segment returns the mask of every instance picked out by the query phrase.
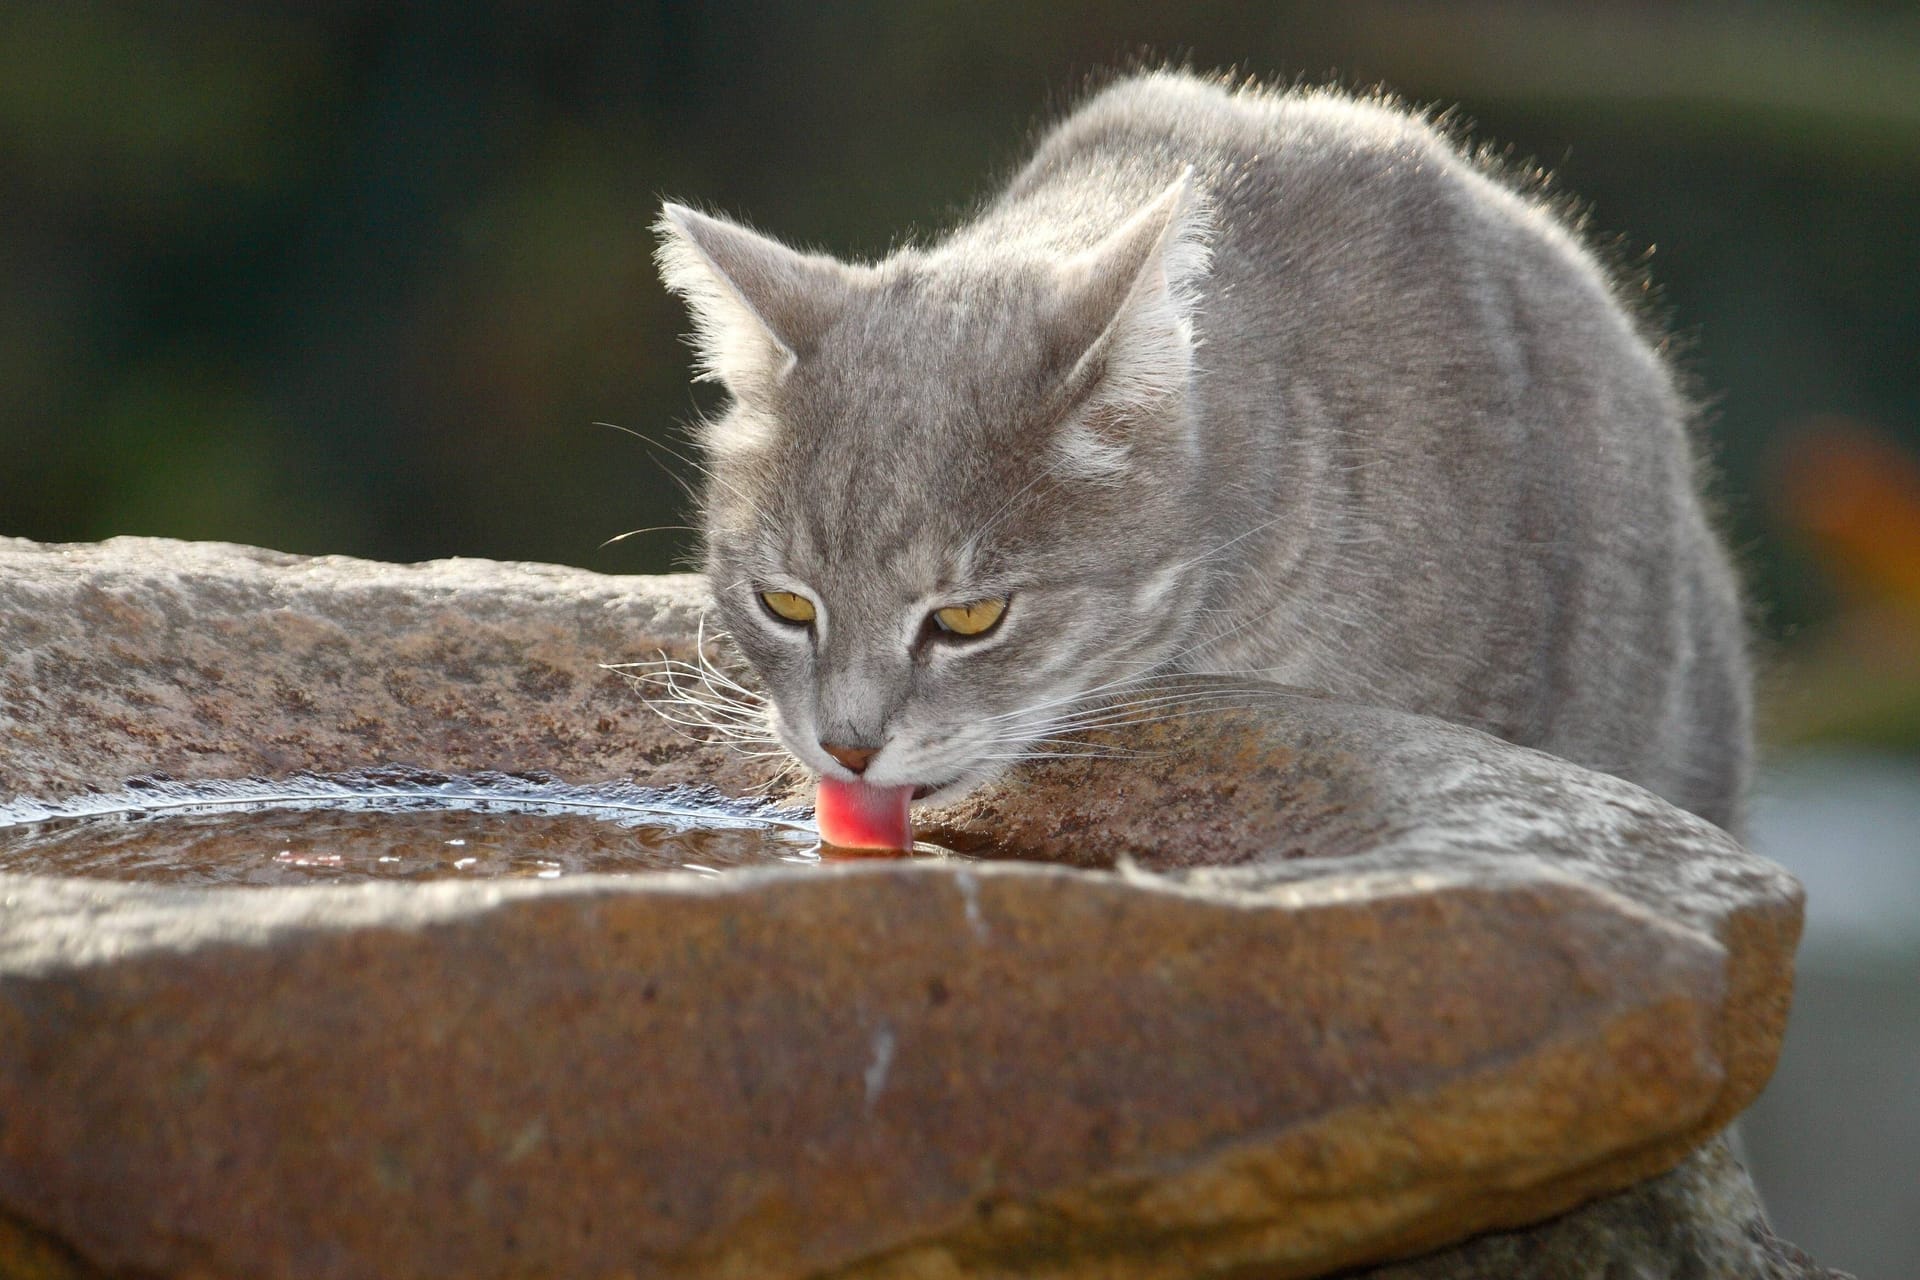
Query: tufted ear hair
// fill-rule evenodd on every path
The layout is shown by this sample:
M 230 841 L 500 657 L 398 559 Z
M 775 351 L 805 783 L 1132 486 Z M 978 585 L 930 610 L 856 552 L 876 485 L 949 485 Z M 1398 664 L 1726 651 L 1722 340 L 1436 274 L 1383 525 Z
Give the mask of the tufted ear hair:
M 1209 265 L 1212 224 L 1192 168 L 1095 245 L 1057 265 L 1054 330 L 1065 373 L 1063 398 L 1080 406 L 1061 448 L 1087 463 L 1083 470 L 1116 469 L 1125 462 L 1125 419 L 1186 388 L 1192 370 L 1195 341 L 1193 319 L 1199 284 Z
M 842 263 L 823 255 L 801 253 L 737 224 L 668 201 L 654 227 L 661 240 L 655 258 L 665 285 L 688 303 L 694 326 L 693 340 L 701 379 L 722 381 L 737 398 L 754 398 L 775 388 L 807 353 L 846 300 L 852 271 Z

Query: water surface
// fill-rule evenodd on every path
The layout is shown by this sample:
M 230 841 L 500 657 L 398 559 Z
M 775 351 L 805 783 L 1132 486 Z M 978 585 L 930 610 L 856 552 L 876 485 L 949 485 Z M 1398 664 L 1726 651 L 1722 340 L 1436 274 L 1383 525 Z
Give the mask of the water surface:
M 578 874 L 683 871 L 714 874 L 749 866 L 817 864 L 821 859 L 817 837 L 807 816 L 748 805 L 697 789 L 645 789 L 623 783 L 577 788 L 540 775 L 448 775 L 405 769 L 184 784 L 167 779 L 138 779 L 124 791 L 50 803 L 22 802 L 0 807 L 0 872 L 95 877 L 189 886 L 270 886 L 352 881 L 519 877 L 549 879 Z

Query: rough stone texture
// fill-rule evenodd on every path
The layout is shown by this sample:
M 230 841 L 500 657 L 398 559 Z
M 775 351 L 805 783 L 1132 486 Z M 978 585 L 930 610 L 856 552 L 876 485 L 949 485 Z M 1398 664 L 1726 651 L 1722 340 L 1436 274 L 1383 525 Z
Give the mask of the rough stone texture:
M 1382 1272 L 1395 1277 L 1819 1275 L 1772 1260 L 1744 1178 L 1707 1140 L 1758 1092 L 1778 1048 L 1800 906 L 1792 880 L 1713 829 L 1628 786 L 1451 726 L 1247 685 L 1217 692 L 1222 711 L 1116 737 L 1163 762 L 1052 762 L 936 817 L 956 845 L 1002 840 L 1005 863 L 873 862 L 695 878 L 193 891 L 0 875 L 0 1275 L 257 1277 L 1306 1276 L 1543 1219 L 1682 1163 L 1677 1171 L 1529 1230 L 1494 1235 Z M 573 781 L 709 782 L 737 795 L 777 785 L 759 762 L 669 733 L 601 663 L 692 651 L 697 584 L 465 561 L 407 567 L 131 539 L 89 548 L 0 543 L 0 800 L 117 788 L 132 774 L 220 777 L 401 762 L 448 770 L 541 768 Z
M 1018 779 L 975 794 L 926 823 L 927 834 L 961 849 L 996 837 L 1033 859 L 1085 859 L 1086 832 L 1099 831 L 1101 854 L 1156 871 L 1189 886 L 1257 893 L 1324 883 L 1328 857 L 1338 858 L 1342 884 L 1415 876 L 1428 886 L 1522 884 L 1562 876 L 1631 902 L 1725 947 L 1728 995 L 1715 1030 L 1715 1052 L 1727 1074 L 1722 1094 L 1695 1125 L 1628 1158 L 1643 1175 L 1660 1171 L 1730 1122 L 1765 1085 L 1786 1026 L 1801 917 L 1798 887 L 1780 869 L 1748 853 L 1723 832 L 1629 784 L 1461 727 L 1385 711 L 1334 704 L 1286 689 L 1205 681 L 1169 682 L 1210 691 L 1207 715 L 1141 725 L 1107 740 L 1133 754 L 1159 755 L 1178 766 L 1129 772 L 1121 785 L 1099 788 L 1092 777 L 1105 762 L 1077 758 L 1031 766 Z M 1509 1222 L 1537 1218 L 1536 1205 L 1559 1195 L 1552 1182 L 1508 1200 Z M 1155 830 L 1179 831 L 1180 841 L 1156 844 Z
M 703 588 L 689 575 L 626 580 L 552 566 L 452 560 L 414 566 L 380 565 L 340 557 L 306 558 L 229 545 L 124 538 L 97 545 L 51 546 L 0 538 L 0 713 L 8 736 L 0 748 L 0 796 L 65 795 L 156 772 L 196 779 L 406 761 L 451 771 L 547 768 L 581 782 L 650 774 L 700 780 L 742 795 L 766 784 L 765 772 L 740 754 L 670 733 L 625 682 L 599 665 L 690 654 Z

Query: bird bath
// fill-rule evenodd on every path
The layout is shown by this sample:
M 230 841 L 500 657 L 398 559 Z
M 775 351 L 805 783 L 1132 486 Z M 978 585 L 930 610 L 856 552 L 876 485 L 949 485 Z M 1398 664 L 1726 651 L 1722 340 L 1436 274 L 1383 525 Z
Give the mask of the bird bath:
M 414 831 L 410 858 L 492 830 L 506 875 L 311 883 L 337 869 L 297 866 L 301 884 L 142 883 L 43 864 L 0 872 L 0 1263 L 62 1277 L 626 1276 L 785 1277 L 1317 1275 L 1446 1247 L 1395 1276 L 1515 1275 L 1507 1248 L 1634 1268 L 1649 1240 L 1686 1252 L 1697 1276 L 1757 1274 L 1777 1256 L 1746 1181 L 1716 1136 L 1765 1084 L 1784 1028 L 1801 904 L 1792 879 L 1715 829 L 1626 784 L 1452 725 L 1249 685 L 1233 710 L 1130 732 L 1147 763 L 1053 761 L 921 820 L 930 839 L 985 858 L 818 860 L 792 806 L 806 798 L 767 761 L 674 733 L 601 665 L 695 652 L 700 584 L 468 561 L 404 567 L 212 545 L 123 540 L 83 548 L 0 542 L 0 806 L 49 840 L 93 809 L 383 776 L 522 792 L 477 826 Z M 695 786 L 779 853 L 657 857 L 673 869 L 612 876 L 601 852 L 543 877 L 536 828 L 583 821 L 528 799 L 688 796 Z M 273 869 L 287 815 L 351 807 L 270 805 L 240 862 Z

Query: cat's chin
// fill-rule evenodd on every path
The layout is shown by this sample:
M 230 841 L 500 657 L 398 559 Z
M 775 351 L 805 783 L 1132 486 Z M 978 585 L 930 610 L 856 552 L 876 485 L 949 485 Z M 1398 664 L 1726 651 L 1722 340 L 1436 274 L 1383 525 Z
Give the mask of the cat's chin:
M 979 779 L 959 779 L 939 784 L 926 784 L 915 788 L 912 797 L 912 804 L 917 807 L 923 805 L 937 807 L 957 800 L 978 786 Z
M 937 807 L 957 801 L 999 775 L 1000 770 L 989 771 L 972 771 L 942 782 L 923 784 L 916 787 L 912 794 L 912 802 L 915 806 L 924 805 Z

